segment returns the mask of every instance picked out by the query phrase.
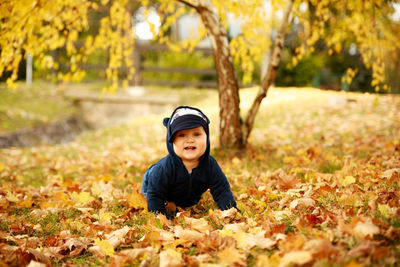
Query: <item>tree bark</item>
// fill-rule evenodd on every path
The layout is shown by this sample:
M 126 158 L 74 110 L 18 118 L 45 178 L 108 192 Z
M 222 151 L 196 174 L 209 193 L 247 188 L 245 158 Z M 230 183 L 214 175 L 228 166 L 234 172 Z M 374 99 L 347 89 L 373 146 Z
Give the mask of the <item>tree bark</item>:
M 290 0 L 285 7 L 284 16 L 281 23 L 273 48 L 272 53 L 266 74 L 263 79 L 259 90 L 255 98 L 251 107 L 248 112 L 244 122 L 242 125 L 242 143 L 247 143 L 249 137 L 254 125 L 255 118 L 257 114 L 262 101 L 267 95 L 268 90 L 274 81 L 279 67 L 282 52 L 285 38 L 285 34 L 287 26 L 289 22 L 290 15 L 293 7 L 293 0 Z
M 183 3 L 196 9 L 201 18 L 206 29 L 211 42 L 213 51 L 217 74 L 217 79 L 219 96 L 220 116 L 220 134 L 219 138 L 221 146 L 226 147 L 242 148 L 244 146 L 241 128 L 242 122 L 240 115 L 240 108 L 239 87 L 233 63 L 231 57 L 227 33 L 223 26 L 221 25 L 217 11 L 210 0 L 193 1 L 187 0 L 179 0 Z

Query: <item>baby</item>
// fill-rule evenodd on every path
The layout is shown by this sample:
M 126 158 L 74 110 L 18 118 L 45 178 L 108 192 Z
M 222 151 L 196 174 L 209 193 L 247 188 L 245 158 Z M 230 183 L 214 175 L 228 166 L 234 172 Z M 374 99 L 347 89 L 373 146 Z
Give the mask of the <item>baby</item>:
M 237 206 L 230 188 L 230 185 L 226 177 L 215 159 L 209 155 L 210 151 L 209 130 L 209 120 L 203 112 L 196 108 L 185 106 L 180 106 L 174 110 L 170 118 L 165 118 L 163 123 L 167 128 L 167 134 L 166 141 L 169 154 L 148 169 L 145 174 L 143 179 L 141 191 L 146 197 L 149 211 L 166 214 L 166 203 L 171 202 L 182 208 L 188 207 L 198 203 L 203 193 L 209 188 L 215 202 L 222 211 Z

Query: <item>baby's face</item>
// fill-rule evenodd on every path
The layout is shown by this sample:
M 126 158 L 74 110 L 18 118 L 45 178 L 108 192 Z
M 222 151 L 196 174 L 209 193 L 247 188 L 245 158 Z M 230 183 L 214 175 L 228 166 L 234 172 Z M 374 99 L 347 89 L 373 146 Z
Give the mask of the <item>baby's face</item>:
M 173 143 L 174 150 L 177 155 L 184 161 L 198 161 L 201 156 L 205 153 L 207 144 L 207 136 L 202 126 L 196 128 L 183 130 L 178 131 L 175 136 Z

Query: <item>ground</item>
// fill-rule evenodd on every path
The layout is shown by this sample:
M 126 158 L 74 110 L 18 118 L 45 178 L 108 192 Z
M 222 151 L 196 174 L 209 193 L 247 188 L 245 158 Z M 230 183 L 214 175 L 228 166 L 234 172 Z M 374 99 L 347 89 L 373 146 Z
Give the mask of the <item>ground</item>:
M 230 181 L 239 210 L 219 211 L 208 192 L 197 206 L 180 212 L 170 219 L 147 213 L 145 199 L 138 192 L 143 174 L 148 167 L 166 154 L 165 141 L 165 130 L 161 122 L 165 114 L 142 117 L 126 125 L 86 133 L 74 142 L 65 145 L 4 149 L 0 151 L 0 266 L 6 264 L 23 266 L 33 261 L 54 266 L 68 265 L 155 266 L 287 266 L 297 265 L 320 266 L 393 266 L 400 260 L 400 183 L 400 98 L 396 96 L 323 91 L 310 88 L 272 88 L 261 108 L 246 151 L 239 153 L 218 148 L 218 102 L 215 90 L 203 90 L 204 97 L 197 97 L 190 103 L 200 108 L 211 118 L 212 152 Z M 245 110 L 257 88 L 241 90 L 241 105 Z

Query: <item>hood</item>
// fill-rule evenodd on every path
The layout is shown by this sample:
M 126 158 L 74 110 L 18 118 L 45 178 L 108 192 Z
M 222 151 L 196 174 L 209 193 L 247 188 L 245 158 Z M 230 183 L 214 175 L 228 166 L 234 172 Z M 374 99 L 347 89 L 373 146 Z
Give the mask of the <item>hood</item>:
M 180 158 L 175 154 L 173 147 L 173 143 L 169 141 L 171 138 L 172 133 L 171 132 L 170 121 L 171 123 L 171 117 L 172 119 L 177 111 L 178 110 L 184 108 L 191 109 L 195 111 L 202 113 L 200 114 L 205 118 L 207 122 L 205 131 L 207 136 L 207 145 L 205 153 L 203 155 L 200 159 L 200 163 L 209 156 L 210 150 L 209 132 L 209 128 L 208 126 L 210 122 L 207 116 L 200 110 L 196 108 L 188 106 L 179 106 L 172 112 L 171 116 L 163 119 L 163 125 L 167 128 L 166 143 L 169 154 L 175 159 L 173 160 L 179 160 L 180 162 Z

